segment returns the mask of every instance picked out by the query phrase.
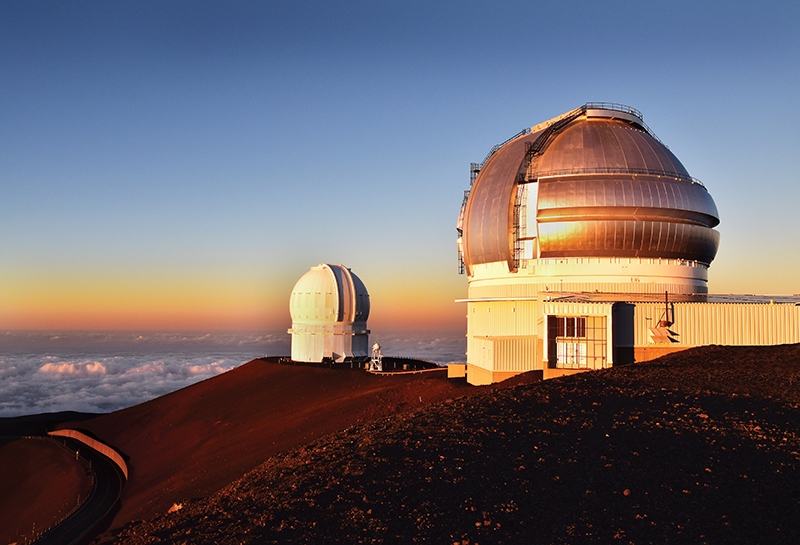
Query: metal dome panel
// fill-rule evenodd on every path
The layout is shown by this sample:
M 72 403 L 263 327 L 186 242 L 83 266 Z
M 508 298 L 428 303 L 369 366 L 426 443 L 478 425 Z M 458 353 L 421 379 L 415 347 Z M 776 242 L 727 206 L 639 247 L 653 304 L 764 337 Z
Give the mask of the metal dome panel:
M 510 263 L 513 258 L 513 246 L 511 238 L 516 181 L 518 173 L 526 154 L 528 142 L 533 142 L 542 131 L 523 136 L 508 143 L 495 153 L 482 168 L 470 193 L 464 215 L 464 244 L 465 262 L 469 265 L 474 264 L 506 261 Z
M 583 220 L 545 223 L 539 225 L 539 241 L 541 258 L 558 257 L 618 257 L 675 258 L 710 263 L 716 254 L 719 242 L 719 233 L 713 229 L 693 224 L 661 221 L 621 220 Z
M 540 179 L 538 191 L 537 216 L 540 222 L 551 221 L 556 219 L 603 218 L 636 219 L 657 218 L 664 220 L 692 222 L 708 227 L 714 227 L 719 223 L 717 209 L 706 189 L 698 184 L 681 180 L 651 176 L 627 175 L 587 175 L 576 177 L 560 177 Z
M 685 168 L 669 149 L 664 146 L 647 132 L 625 122 L 606 118 L 589 119 L 581 118 L 573 121 L 551 138 L 534 165 L 537 174 L 544 175 L 549 172 L 580 171 L 580 169 L 630 169 L 634 171 L 645 169 L 655 172 L 674 173 L 688 177 L 688 173 Z
M 300 278 L 292 290 L 290 301 L 290 313 L 294 323 L 344 323 L 349 324 L 367 321 L 370 308 L 368 293 L 362 281 L 348 269 L 341 265 L 322 264 L 313 267 Z

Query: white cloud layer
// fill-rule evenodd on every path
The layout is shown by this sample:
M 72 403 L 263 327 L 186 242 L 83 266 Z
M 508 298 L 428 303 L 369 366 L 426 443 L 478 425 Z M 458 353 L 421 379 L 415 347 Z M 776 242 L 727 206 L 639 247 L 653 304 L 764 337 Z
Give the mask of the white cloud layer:
M 48 412 L 71 411 L 106 413 L 137 404 L 222 373 L 253 359 L 266 355 L 289 354 L 289 340 L 286 334 L 261 335 L 228 333 L 200 334 L 107 332 L 70 332 L 66 333 L 12 331 L 0 333 L 0 418 Z
M 269 334 L 224 333 L 204 334 L 106 332 L 71 332 L 67 333 L 8 331 L 0 334 L 0 418 L 50 412 L 69 411 L 106 413 L 141 403 L 222 373 L 258 357 L 290 354 L 290 336 L 284 332 Z M 384 355 L 412 357 L 443 363 L 466 361 L 464 355 L 465 339 L 463 334 L 444 337 L 404 334 L 371 334 L 370 343 L 379 342 Z
M 106 373 L 106 366 L 99 362 L 61 362 L 57 363 L 46 363 L 39 369 L 39 373 L 56 376 L 67 375 L 102 375 Z

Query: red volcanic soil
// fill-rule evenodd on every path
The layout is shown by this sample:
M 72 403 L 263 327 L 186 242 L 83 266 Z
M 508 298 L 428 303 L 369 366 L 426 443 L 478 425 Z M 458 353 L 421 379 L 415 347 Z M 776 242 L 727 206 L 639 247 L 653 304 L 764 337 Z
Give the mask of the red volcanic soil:
M 86 470 L 75 458 L 73 454 L 49 439 L 18 439 L 0 443 L 0 524 L 0 543 L 5 544 L 32 537 L 34 529 L 39 533 L 70 512 L 76 505 L 79 496 L 85 497 L 93 484 Z
M 461 381 L 448 380 L 444 369 L 408 374 L 373 375 L 359 369 L 278 363 L 262 359 L 253 361 L 216 377 L 133 407 L 77 423 L 62 425 L 84 431 L 116 449 L 126 458 L 130 475 L 112 528 L 135 519 L 148 518 L 167 511 L 174 503 L 211 494 L 276 455 L 359 423 L 414 409 L 449 398 L 482 391 Z
M 503 389 L 463 389 L 464 396 L 433 404 L 417 404 L 412 411 L 377 419 L 357 418 L 339 423 L 361 423 L 324 436 L 320 425 L 303 436 L 312 441 L 277 454 L 250 473 L 206 498 L 184 501 L 178 511 L 128 525 L 105 535 L 106 540 L 134 545 L 156 543 L 423 543 L 687 543 L 800 544 L 800 352 L 800 344 L 774 347 L 700 347 L 644 363 L 527 384 L 525 376 L 512 378 Z M 308 389 L 296 383 L 290 370 L 266 371 L 289 382 L 285 403 L 299 398 L 296 434 L 313 420 L 338 419 L 340 402 L 328 402 L 320 413 L 307 401 Z M 390 414 L 401 399 L 411 407 L 413 399 L 437 382 L 410 381 L 406 397 L 398 390 L 372 397 L 373 416 L 388 405 Z M 340 378 L 330 375 L 333 382 L 352 381 L 368 391 L 400 377 Z M 320 369 L 307 369 L 297 381 L 316 383 L 315 375 L 328 375 Z M 239 436 L 241 450 L 260 438 Z M 250 405 L 259 397 L 257 388 L 241 401 Z M 291 412 L 271 405 L 283 418 Z

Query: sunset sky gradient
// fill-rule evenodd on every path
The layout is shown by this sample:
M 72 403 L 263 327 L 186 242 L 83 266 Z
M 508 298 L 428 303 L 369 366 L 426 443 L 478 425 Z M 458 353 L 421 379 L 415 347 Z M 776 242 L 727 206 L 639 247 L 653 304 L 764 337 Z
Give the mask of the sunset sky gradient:
M 720 211 L 721 249 L 709 272 L 712 293 L 800 294 L 800 238 L 797 234 L 798 168 L 800 101 L 800 3 L 757 4 L 741 2 L 312 2 L 54 2 L 0 3 L 0 112 L 0 230 L 0 329 L 280 330 L 289 326 L 288 301 L 293 284 L 311 267 L 322 262 L 343 263 L 363 280 L 371 295 L 371 330 L 464 330 L 464 308 L 453 300 L 466 296 L 466 278 L 456 273 L 455 226 L 471 161 L 480 161 L 493 145 L 526 128 L 590 101 L 621 102 L 639 109 L 650 127 L 708 188 Z

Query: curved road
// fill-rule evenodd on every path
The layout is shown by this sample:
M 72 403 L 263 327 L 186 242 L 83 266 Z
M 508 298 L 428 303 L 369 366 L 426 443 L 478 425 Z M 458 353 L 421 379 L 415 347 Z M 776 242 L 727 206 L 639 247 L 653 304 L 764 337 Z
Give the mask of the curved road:
M 125 478 L 121 470 L 114 462 L 104 455 L 76 440 L 66 437 L 66 447 L 73 452 L 79 450 L 82 457 L 90 462 L 94 475 L 94 488 L 89 498 L 75 513 L 63 522 L 46 533 L 34 543 L 38 545 L 70 545 L 85 535 L 107 514 L 111 511 L 121 495 L 125 482 Z M 63 444 L 61 438 L 57 441 Z

